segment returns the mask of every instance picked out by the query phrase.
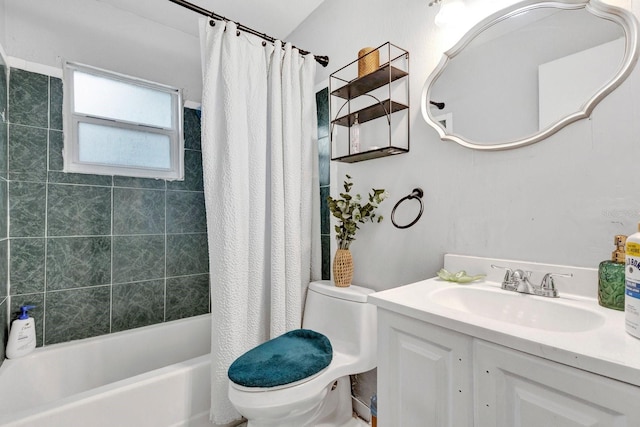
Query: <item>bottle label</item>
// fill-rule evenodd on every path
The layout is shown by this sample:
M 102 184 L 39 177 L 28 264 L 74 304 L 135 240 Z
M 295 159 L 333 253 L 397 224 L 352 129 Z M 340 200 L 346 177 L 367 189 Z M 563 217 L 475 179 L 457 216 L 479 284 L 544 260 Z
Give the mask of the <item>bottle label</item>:
M 625 275 L 625 324 L 627 332 L 636 337 L 640 338 L 640 244 L 633 242 L 627 242 L 626 250 Z
M 626 252 L 629 256 L 633 257 L 640 258 L 640 243 L 631 242 L 627 242 L 626 247 Z

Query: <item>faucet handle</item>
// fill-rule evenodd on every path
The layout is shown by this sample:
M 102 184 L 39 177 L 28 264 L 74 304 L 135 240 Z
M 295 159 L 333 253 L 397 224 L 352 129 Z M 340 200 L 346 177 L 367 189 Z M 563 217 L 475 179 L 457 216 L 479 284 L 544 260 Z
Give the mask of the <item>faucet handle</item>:
M 524 271 L 520 269 L 516 269 L 512 274 L 513 280 L 521 280 L 530 279 L 531 277 L 532 271 Z
M 558 293 L 554 282 L 553 277 L 573 277 L 572 273 L 563 274 L 559 273 L 548 273 L 544 275 L 541 283 L 540 288 L 543 293 L 547 295 L 544 296 L 558 297 Z
M 563 273 L 548 273 L 544 275 L 544 276 L 541 283 L 541 288 L 544 289 L 555 289 L 555 285 L 553 279 L 553 277 L 566 277 L 570 278 L 574 276 L 573 275 L 572 273 L 561 274 Z
M 491 264 L 491 268 L 496 269 L 500 269 L 505 270 L 505 275 L 503 281 L 503 283 L 509 283 L 513 281 L 513 276 L 514 272 L 511 268 L 499 266 L 497 265 Z

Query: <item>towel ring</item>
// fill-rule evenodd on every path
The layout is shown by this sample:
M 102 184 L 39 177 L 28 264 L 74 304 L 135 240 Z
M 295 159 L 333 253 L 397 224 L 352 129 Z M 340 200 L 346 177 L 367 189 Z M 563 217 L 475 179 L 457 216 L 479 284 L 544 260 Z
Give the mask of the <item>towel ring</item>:
M 421 188 L 415 188 L 412 193 L 404 197 L 397 202 L 392 211 L 391 216 L 391 220 L 394 226 L 400 229 L 405 229 L 410 227 L 414 225 L 421 217 L 423 213 L 424 207 L 422 198 L 425 194 Z M 398 225 L 395 220 L 395 212 L 399 205 L 406 200 L 410 200 L 412 199 L 417 199 L 420 203 L 420 210 L 417 216 L 413 221 L 408 224 L 404 225 Z

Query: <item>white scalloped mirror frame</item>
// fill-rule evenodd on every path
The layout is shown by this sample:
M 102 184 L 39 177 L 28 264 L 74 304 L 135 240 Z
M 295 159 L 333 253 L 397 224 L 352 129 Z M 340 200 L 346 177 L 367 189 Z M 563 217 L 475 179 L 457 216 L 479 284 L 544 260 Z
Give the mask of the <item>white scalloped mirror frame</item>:
M 466 33 L 457 44 L 444 53 L 440 62 L 427 80 L 422 91 L 421 104 L 422 114 L 426 122 L 436 130 L 442 140 L 453 141 L 467 148 L 486 151 L 494 151 L 512 149 L 526 146 L 545 139 L 571 123 L 588 117 L 599 102 L 623 82 L 631 72 L 638 58 L 638 23 L 635 17 L 630 11 L 593 0 L 568 0 L 539 2 L 534 0 L 525 0 L 491 15 L 483 20 Z M 625 53 L 621 66 L 611 81 L 601 88 L 574 113 L 563 117 L 553 125 L 526 138 L 492 144 L 474 142 L 459 135 L 449 133 L 450 126 L 442 126 L 439 118 L 431 115 L 430 101 L 430 91 L 434 83 L 443 72 L 450 60 L 461 53 L 470 42 L 484 31 L 502 21 L 519 14 L 542 7 L 569 10 L 585 9 L 595 16 L 613 21 L 621 26 L 625 34 Z

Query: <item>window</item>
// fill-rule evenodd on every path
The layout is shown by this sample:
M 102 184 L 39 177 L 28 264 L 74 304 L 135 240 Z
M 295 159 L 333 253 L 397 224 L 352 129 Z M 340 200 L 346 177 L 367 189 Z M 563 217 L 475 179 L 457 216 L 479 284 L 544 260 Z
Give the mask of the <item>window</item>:
M 175 180 L 184 178 L 183 162 L 182 101 L 180 90 L 79 64 L 66 63 L 64 97 L 65 119 L 64 170 L 68 172 L 108 175 L 118 175 Z

